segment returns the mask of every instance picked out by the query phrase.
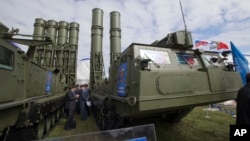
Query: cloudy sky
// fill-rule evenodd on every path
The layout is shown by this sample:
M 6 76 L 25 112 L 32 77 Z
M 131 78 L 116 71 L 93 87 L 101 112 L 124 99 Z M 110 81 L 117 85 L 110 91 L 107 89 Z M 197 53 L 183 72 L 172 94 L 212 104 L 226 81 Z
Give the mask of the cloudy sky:
M 105 68 L 107 68 L 109 64 L 109 51 L 110 43 L 109 39 L 110 17 L 110 12 L 115 11 L 119 11 L 121 15 L 122 43 L 122 51 L 133 42 L 149 44 L 164 37 L 169 33 L 184 29 L 180 7 L 180 4 L 178 0 L 0 0 L 0 21 L 10 28 L 12 27 L 20 29 L 19 33 L 26 34 L 33 34 L 33 25 L 36 18 L 42 18 L 46 20 L 64 21 L 71 22 L 76 22 L 80 24 L 79 41 L 78 60 L 90 57 L 90 51 L 92 11 L 93 8 L 101 8 L 104 12 L 104 26 L 103 51 L 105 62 Z M 224 41 L 228 46 L 231 40 L 243 53 L 250 53 L 250 7 L 250 0 L 181 0 L 183 8 L 186 23 L 188 30 L 192 32 L 193 39 Z

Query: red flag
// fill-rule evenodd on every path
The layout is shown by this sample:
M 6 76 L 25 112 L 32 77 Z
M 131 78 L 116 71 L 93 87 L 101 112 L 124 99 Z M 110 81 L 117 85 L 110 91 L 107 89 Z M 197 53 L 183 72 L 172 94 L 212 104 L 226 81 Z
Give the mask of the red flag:
M 208 45 L 208 42 L 206 41 L 199 40 L 195 40 L 195 46 L 197 47 L 204 46 Z
M 218 42 L 217 46 L 217 50 L 224 49 L 229 49 L 227 45 L 228 44 L 226 44 L 222 42 Z

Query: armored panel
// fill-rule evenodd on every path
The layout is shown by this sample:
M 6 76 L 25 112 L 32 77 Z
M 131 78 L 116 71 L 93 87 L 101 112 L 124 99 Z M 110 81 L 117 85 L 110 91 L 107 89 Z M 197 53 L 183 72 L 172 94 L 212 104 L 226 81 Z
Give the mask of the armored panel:
M 229 90 L 234 90 L 238 91 L 239 88 L 243 86 L 243 83 L 239 73 L 237 72 L 231 72 L 227 71 L 229 72 L 223 72 L 223 76 L 226 81 L 225 82 L 224 80 L 225 84 L 227 90 L 231 89 Z
M 44 69 L 40 67 L 35 64 L 31 64 L 31 67 L 29 71 L 30 71 L 29 74 L 30 75 L 29 79 L 27 83 L 29 85 L 27 89 L 27 97 L 39 96 L 45 94 L 45 86 L 47 75 L 47 71 Z
M 226 89 L 225 81 L 224 76 L 222 70 L 214 69 L 208 69 L 208 72 L 210 84 L 211 91 L 217 92 L 218 91 L 225 91 Z
M 167 74 L 161 75 L 157 78 L 157 86 L 160 94 L 180 93 L 186 92 L 190 92 L 194 90 L 194 86 L 192 80 L 193 82 L 193 75 L 192 73 L 182 72 L 172 72 Z

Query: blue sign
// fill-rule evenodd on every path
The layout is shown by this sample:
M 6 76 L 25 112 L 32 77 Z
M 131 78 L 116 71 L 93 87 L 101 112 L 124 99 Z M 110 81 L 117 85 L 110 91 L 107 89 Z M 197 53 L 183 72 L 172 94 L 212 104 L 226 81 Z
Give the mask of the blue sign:
M 46 89 L 45 87 L 46 94 L 50 93 L 51 92 L 52 80 L 52 72 L 48 71 L 46 81 Z
M 127 70 L 127 63 L 124 63 L 119 66 L 118 75 L 118 96 L 124 97 L 125 95 L 126 97 L 125 90 L 126 86 Z

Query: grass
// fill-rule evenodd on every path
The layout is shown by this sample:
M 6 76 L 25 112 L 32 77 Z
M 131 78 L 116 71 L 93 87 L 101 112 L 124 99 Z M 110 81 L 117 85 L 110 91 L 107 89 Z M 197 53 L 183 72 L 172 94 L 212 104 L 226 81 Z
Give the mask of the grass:
M 199 107 L 197 108 L 196 108 L 189 114 L 184 118 L 183 117 L 182 121 L 176 124 L 171 124 L 164 122 L 156 122 L 155 124 L 156 128 L 156 132 L 158 141 L 212 141 L 225 141 L 229 140 L 229 129 L 230 125 L 235 123 L 235 119 L 231 115 L 224 112 L 216 111 L 209 111 L 208 114 L 210 118 L 206 118 L 206 111 L 203 111 L 204 107 Z
M 208 111 L 209 118 L 206 118 L 207 112 L 204 110 L 205 106 L 197 107 L 189 114 L 178 123 L 168 123 L 162 120 L 156 120 L 144 122 L 138 122 L 133 126 L 152 123 L 156 126 L 155 127 L 157 141 L 215 141 L 225 141 L 229 140 L 229 126 L 235 123 L 235 119 L 229 114 L 225 112 L 215 111 Z M 77 121 L 77 128 L 69 131 L 65 131 L 63 127 L 66 120 L 65 118 L 61 118 L 60 120 L 54 128 L 46 138 L 51 138 L 81 134 L 94 132 L 98 132 L 99 130 L 95 123 L 93 116 L 90 116 L 87 120 L 83 121 L 80 120 L 79 115 L 76 115 L 75 117 Z
M 84 121 L 80 120 L 80 115 L 75 115 L 75 119 L 77 123 L 77 125 L 75 129 L 69 130 L 64 130 L 64 126 L 66 121 L 66 118 L 61 118 L 58 122 L 57 124 L 48 135 L 46 138 L 51 138 L 62 137 L 76 135 L 81 134 L 94 132 L 98 132 L 99 130 L 99 129 L 95 123 L 93 116 L 91 116 L 85 120 Z

